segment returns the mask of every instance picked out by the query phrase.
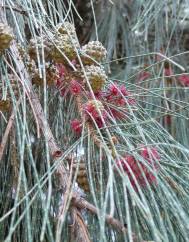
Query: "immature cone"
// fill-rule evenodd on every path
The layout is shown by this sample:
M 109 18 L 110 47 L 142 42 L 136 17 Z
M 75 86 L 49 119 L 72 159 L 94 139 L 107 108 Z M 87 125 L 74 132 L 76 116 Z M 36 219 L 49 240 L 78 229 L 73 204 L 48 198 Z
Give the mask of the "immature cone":
M 14 37 L 12 31 L 12 30 L 9 26 L 2 23 L 0 23 L 0 50 L 1 52 L 6 49 L 10 47 L 10 44 Z
M 82 161 L 81 160 L 78 168 L 77 179 L 76 179 L 78 184 L 85 192 L 89 192 L 90 190 L 88 180 L 87 174 L 86 167 L 85 163 Z M 73 166 L 74 170 L 75 173 L 77 167 L 77 163 L 76 162 Z
M 106 49 L 104 48 L 101 42 L 97 41 L 92 41 L 82 47 L 82 54 L 81 58 L 84 64 L 87 65 L 94 64 L 94 63 L 93 59 L 98 62 L 102 62 L 106 57 L 107 53 Z
M 11 107 L 11 103 L 10 100 L 6 99 L 8 100 L 0 100 L 0 111 L 2 112 L 6 112 L 10 111 Z
M 103 68 L 98 66 L 92 65 L 90 66 L 86 66 L 85 69 L 86 75 L 91 85 L 93 91 L 95 92 L 100 91 L 103 87 L 103 86 L 107 79 L 107 76 Z M 85 79 L 85 75 L 83 75 L 84 80 Z
M 60 35 L 57 35 L 55 40 L 53 41 L 56 42 L 52 45 L 51 43 L 51 57 L 54 62 L 59 63 L 63 63 L 63 64 L 67 63 L 67 61 L 63 54 L 70 60 L 72 60 L 76 58 L 77 56 L 76 48 L 77 50 L 79 48 L 79 44 L 77 40 L 75 38 L 71 38 L 71 37 L 67 35 L 63 35 L 59 34 Z

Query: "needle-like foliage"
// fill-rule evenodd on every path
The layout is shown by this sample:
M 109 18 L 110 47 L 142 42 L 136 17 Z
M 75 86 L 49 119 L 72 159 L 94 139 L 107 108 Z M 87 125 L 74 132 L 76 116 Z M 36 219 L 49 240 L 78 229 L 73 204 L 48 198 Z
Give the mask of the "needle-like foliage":
M 189 213 L 189 153 L 188 122 L 189 118 L 188 29 L 188 17 L 189 6 L 187 1 L 163 0 L 109 0 L 97 1 L 87 0 L 83 1 L 59 0 L 1 0 L 0 7 L 0 241 L 30 242 L 37 241 L 65 242 L 114 241 L 123 242 L 161 241 L 186 242 L 189 237 L 189 227 L 188 223 Z

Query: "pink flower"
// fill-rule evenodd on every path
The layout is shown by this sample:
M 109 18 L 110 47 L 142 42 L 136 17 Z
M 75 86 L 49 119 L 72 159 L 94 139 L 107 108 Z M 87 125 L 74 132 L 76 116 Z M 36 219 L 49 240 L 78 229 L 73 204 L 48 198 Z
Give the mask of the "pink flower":
M 79 83 L 75 80 L 72 80 L 70 83 L 69 87 L 71 94 L 76 95 L 81 93 L 81 87 Z
M 139 73 L 137 77 L 138 82 L 139 81 L 143 81 L 151 77 L 151 73 L 146 71 L 143 71 Z
M 79 119 L 75 119 L 71 121 L 71 127 L 77 135 L 80 135 L 82 131 L 82 125 L 81 121 L 77 120 Z
M 185 74 L 183 74 L 179 77 L 178 78 L 178 79 L 181 83 L 182 84 L 185 86 L 189 86 L 189 75 Z

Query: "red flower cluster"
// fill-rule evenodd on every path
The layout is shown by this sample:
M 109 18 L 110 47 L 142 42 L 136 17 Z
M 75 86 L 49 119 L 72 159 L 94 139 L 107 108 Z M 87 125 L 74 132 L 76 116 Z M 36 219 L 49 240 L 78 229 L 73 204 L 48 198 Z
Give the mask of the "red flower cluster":
M 57 64 L 57 68 L 59 73 L 59 79 L 57 79 L 56 86 L 59 90 L 60 91 L 60 95 L 63 96 L 67 93 L 69 92 L 73 95 L 77 95 L 81 93 L 82 89 L 80 84 L 77 80 L 73 79 L 70 81 L 65 80 L 66 74 L 66 70 L 64 65 L 62 64 Z
M 143 71 L 139 73 L 137 77 L 137 81 L 143 81 L 151 77 L 151 73 L 146 71 Z
M 106 120 L 107 118 L 107 114 L 101 102 L 97 100 L 90 100 L 92 101 L 88 101 L 85 105 L 84 103 L 83 108 L 85 114 L 87 118 L 87 119 L 92 121 L 91 118 L 93 118 L 100 129 L 101 128 L 103 127 L 103 119 Z
M 182 75 L 177 79 L 182 83 L 180 84 L 183 84 L 185 86 L 189 86 L 189 75 L 185 74 L 184 74 Z
M 81 86 L 76 80 L 72 80 L 69 85 L 69 89 L 71 93 L 71 94 L 76 95 L 80 94 L 82 90 L 81 87 Z
M 122 118 L 123 114 L 118 109 L 117 111 L 117 106 L 118 108 L 121 107 L 126 107 L 126 104 L 133 105 L 136 103 L 135 99 L 131 98 L 130 95 L 131 95 L 130 92 L 127 91 L 124 85 L 117 86 L 119 85 L 116 84 L 111 84 L 108 88 L 108 90 L 106 94 L 104 95 L 106 102 L 107 102 L 115 106 L 116 106 L 116 108 L 111 107 L 110 110 L 111 115 L 115 118 Z
M 79 119 L 75 119 L 71 121 L 71 127 L 76 134 L 79 135 L 81 134 L 82 130 L 82 125 L 81 121 L 77 120 Z
M 155 176 L 151 170 L 154 170 L 154 172 L 157 172 L 159 167 L 155 161 L 160 159 L 160 157 L 158 151 L 154 148 L 148 148 L 144 147 L 140 149 L 140 154 L 148 163 L 148 165 L 152 168 L 150 169 L 146 166 L 140 161 L 136 160 L 134 156 L 126 154 L 122 159 L 116 161 L 118 167 L 122 167 L 124 171 L 128 176 L 132 185 L 135 189 L 137 189 L 136 185 L 136 181 L 137 181 L 140 186 L 142 187 L 146 187 L 146 180 L 151 184 L 157 184 L 157 180 Z M 136 180 L 134 180 L 133 176 L 134 176 Z

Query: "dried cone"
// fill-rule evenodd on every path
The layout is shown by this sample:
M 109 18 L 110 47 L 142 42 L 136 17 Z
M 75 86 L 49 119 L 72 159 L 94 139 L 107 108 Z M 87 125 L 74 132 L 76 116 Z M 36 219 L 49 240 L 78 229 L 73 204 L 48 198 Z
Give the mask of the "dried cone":
M 59 77 L 58 71 L 56 67 L 54 65 L 46 64 L 46 82 L 48 86 L 55 86 L 53 85 L 57 82 L 56 81 Z M 37 69 L 34 74 L 32 80 L 32 84 L 35 84 L 37 86 L 43 86 L 44 82 L 43 77 L 42 79 L 39 75 L 39 73 L 38 69 Z
M 11 41 L 12 41 L 14 37 L 12 31 L 12 30 L 9 26 L 2 23 L 0 23 L 0 50 L 1 52 L 6 49 L 10 47 Z
M 19 91 L 20 83 L 15 79 L 15 75 L 13 74 L 9 74 L 8 77 L 10 81 L 11 87 L 14 93 L 15 97 L 19 98 L 18 97 L 19 95 Z M 11 97 L 11 93 L 10 96 L 8 97 Z
M 67 64 L 67 61 L 64 55 L 70 60 L 72 60 L 76 58 L 77 56 L 76 48 L 77 50 L 79 48 L 79 44 L 75 38 L 71 38 L 71 37 L 67 35 L 62 35 L 60 34 L 56 36 L 54 42 L 56 43 L 53 45 L 51 45 L 51 57 L 54 62 L 59 63 Z
M 85 72 L 87 77 L 89 81 L 93 91 L 95 92 L 100 91 L 103 87 L 103 86 L 107 79 L 107 76 L 103 68 L 98 66 L 92 65 L 90 66 L 86 66 L 85 68 Z M 85 79 L 85 77 L 83 74 L 83 79 Z
M 77 179 L 76 179 L 78 184 L 85 192 L 89 192 L 90 190 L 88 180 L 86 168 L 86 166 L 84 162 L 85 161 L 80 161 L 80 162 L 77 175 Z M 77 163 L 75 163 L 73 167 L 76 172 L 77 167 Z
M 10 111 L 11 107 L 11 103 L 10 100 L 6 99 L 8 100 L 0 100 L 0 111 L 2 112 L 6 112 Z
M 11 86 L 10 89 L 7 85 L 3 86 L 0 82 L 0 99 L 4 99 L 3 96 L 4 96 L 4 92 L 3 89 L 5 88 L 7 89 L 6 100 L 1 100 L 0 102 L 2 102 L 1 104 L 3 107 L 6 106 L 5 111 L 9 110 L 8 106 L 10 105 L 7 103 L 11 102 L 8 100 L 11 100 L 11 95 L 10 90 L 13 91 L 15 97 L 18 98 L 19 94 L 19 82 L 15 79 L 15 75 L 13 74 L 7 74 L 9 75 L 5 78 L 8 79 L 9 81 Z M 6 77 L 2 77 L 4 78 Z
M 105 48 L 103 46 L 101 42 L 97 41 L 92 41 L 82 47 L 82 54 L 81 58 L 83 62 L 85 65 L 89 65 L 94 64 L 94 60 L 98 62 L 101 62 L 106 59 L 107 52 Z
M 54 85 L 57 81 L 57 80 L 59 77 L 59 73 L 57 67 L 54 65 L 47 65 L 46 70 L 46 74 L 47 84 L 50 86 L 54 86 Z
M 24 58 L 25 58 L 26 54 L 26 50 L 23 45 L 22 45 L 19 43 L 17 43 L 18 50 L 21 57 Z
M 50 55 L 50 45 L 48 41 L 45 37 L 41 38 L 42 37 L 36 37 L 35 39 L 31 39 L 28 47 L 28 53 L 31 59 L 35 60 L 36 62 L 37 58 L 37 52 L 40 56 L 42 55 L 42 51 L 44 51 L 45 60 L 48 60 Z

